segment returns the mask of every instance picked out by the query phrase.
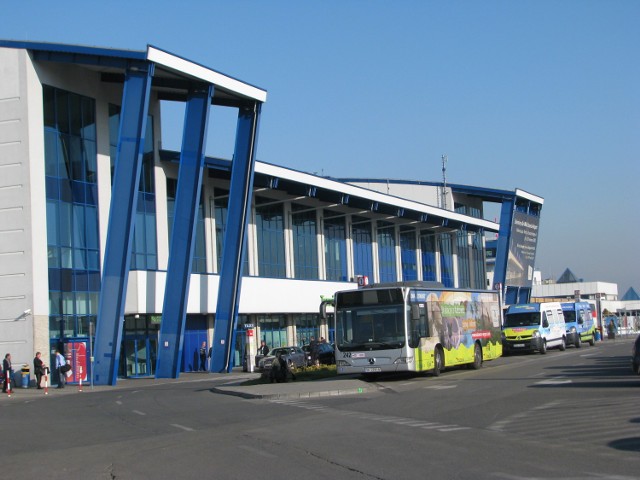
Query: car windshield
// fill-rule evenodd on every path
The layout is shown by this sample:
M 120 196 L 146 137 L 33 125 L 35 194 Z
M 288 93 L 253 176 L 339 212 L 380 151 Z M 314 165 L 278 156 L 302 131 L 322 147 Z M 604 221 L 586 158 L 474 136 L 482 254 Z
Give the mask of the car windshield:
M 397 305 L 371 306 L 352 307 L 337 310 L 336 334 L 338 347 L 341 351 L 372 350 L 380 350 L 400 348 L 404 346 L 405 341 L 404 304 Z
M 283 355 L 287 355 L 296 353 L 296 349 L 293 347 L 279 347 L 281 348 L 276 348 L 270 351 L 269 355 L 272 356 L 277 356 L 278 354 Z
M 510 313 L 505 316 L 504 325 L 506 327 L 522 327 L 527 326 L 540 325 L 540 312 L 524 312 L 522 313 Z

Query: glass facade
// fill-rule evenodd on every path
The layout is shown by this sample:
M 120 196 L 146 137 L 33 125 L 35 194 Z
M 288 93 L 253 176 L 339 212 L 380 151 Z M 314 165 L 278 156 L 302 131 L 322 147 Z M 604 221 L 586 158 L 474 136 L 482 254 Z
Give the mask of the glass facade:
M 133 240 L 131 249 L 131 260 L 130 269 L 135 270 L 157 270 L 157 250 L 155 192 L 154 169 L 154 153 L 153 149 L 154 141 L 153 119 L 150 115 L 147 120 L 144 143 L 142 167 L 140 179 Z M 111 179 L 113 184 L 115 165 L 117 159 L 117 146 L 120 118 L 120 106 L 109 104 L 109 137 L 111 161 Z
M 216 255 L 216 272 L 220 273 L 222 264 L 222 260 L 224 241 L 224 236 L 227 222 L 228 212 L 228 191 L 223 189 L 216 188 L 216 194 L 217 196 L 214 201 L 215 229 Z M 242 275 L 246 276 L 249 275 L 249 268 L 248 255 L 245 255 Z M 203 221 L 202 230 L 203 239 L 205 235 L 204 230 L 204 223 Z M 245 244 L 245 251 L 246 249 L 246 242 Z
M 332 213 L 324 211 L 324 240 L 326 279 L 334 281 L 347 281 L 346 237 L 345 219 L 343 215 L 333 218 L 331 217 Z
M 422 281 L 438 281 L 437 270 L 437 261 L 436 254 L 437 256 L 435 234 L 430 232 L 422 231 L 420 235 L 421 258 L 422 264 Z
M 255 225 L 257 237 L 258 275 L 262 277 L 282 278 L 286 277 L 285 253 L 284 238 L 284 216 L 282 204 L 273 204 L 261 205 L 270 201 L 256 197 L 255 218 Z
M 471 269 L 470 260 L 469 237 L 467 233 L 463 231 L 456 232 L 457 257 L 458 261 L 458 286 L 461 288 L 471 288 Z
M 196 226 L 195 239 L 192 263 L 192 273 L 197 273 L 199 274 L 206 273 L 206 243 L 204 221 L 204 215 L 203 194 L 200 195 L 198 210 L 196 220 Z M 168 223 L 169 245 L 170 246 L 173 227 L 173 223 L 175 208 L 175 204 L 177 185 L 177 180 L 169 178 L 167 178 L 167 205 Z
M 285 315 L 258 315 L 257 318 L 261 336 L 260 340 L 264 340 L 270 349 L 280 347 L 289 346 L 287 337 L 286 320 Z
M 292 204 L 292 221 L 291 227 L 293 239 L 294 273 L 294 278 L 298 279 L 313 280 L 319 279 L 317 233 L 317 227 L 316 210 L 307 206 Z
M 416 245 L 416 229 L 403 227 L 405 228 L 401 228 L 400 235 L 401 260 L 402 276 L 402 281 L 411 281 L 418 280 L 417 258 Z
M 372 226 L 371 221 L 362 217 L 352 216 L 352 226 L 351 226 L 354 262 L 354 274 L 367 276 L 371 283 L 374 279 L 373 264 L 372 233 Z
M 377 221 L 377 228 L 378 257 L 380 281 L 381 283 L 397 281 L 396 266 L 396 254 L 395 249 L 396 245 L 394 224 L 383 221 Z
M 440 234 L 439 237 L 440 254 L 441 264 L 441 281 L 445 287 L 454 287 L 453 255 L 453 248 L 451 234 Z
M 471 256 L 473 268 L 472 284 L 472 288 L 482 289 L 489 288 L 486 271 L 486 260 L 484 255 L 483 240 L 483 235 L 477 232 L 472 234 Z
M 294 323 L 296 326 L 296 345 L 299 346 L 308 345 L 312 336 L 318 341 L 320 335 L 318 314 L 297 314 L 293 316 Z
M 46 209 L 49 293 L 49 330 L 51 338 L 60 339 L 67 337 L 88 337 L 90 322 L 96 322 L 100 285 L 99 230 L 97 208 L 97 170 L 95 110 L 95 103 L 93 99 L 48 86 L 43 85 L 43 109 L 44 119 L 46 190 L 47 205 Z

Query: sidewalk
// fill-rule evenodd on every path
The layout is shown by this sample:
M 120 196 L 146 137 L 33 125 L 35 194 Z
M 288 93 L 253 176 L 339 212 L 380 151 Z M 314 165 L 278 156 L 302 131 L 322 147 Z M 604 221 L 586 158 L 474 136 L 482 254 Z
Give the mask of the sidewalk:
M 327 379 L 311 381 L 292 381 L 285 383 L 269 383 L 254 385 L 242 385 L 248 381 L 260 378 L 260 374 L 243 372 L 239 369 L 235 369 L 230 373 L 226 374 L 214 373 L 182 373 L 178 379 L 135 378 L 123 379 L 118 379 L 117 385 L 113 386 L 83 384 L 81 390 L 79 385 L 68 383 L 64 389 L 57 389 L 55 385 L 47 390 L 33 387 L 25 388 L 18 386 L 13 389 L 10 397 L 5 393 L 0 394 L 0 404 L 13 401 L 32 401 L 41 398 L 53 398 L 61 396 L 128 389 L 145 388 L 163 385 L 191 383 L 206 383 L 212 393 L 236 396 L 247 399 L 315 398 L 319 397 L 357 394 L 378 391 L 377 385 L 360 380 L 358 376 L 343 376 Z

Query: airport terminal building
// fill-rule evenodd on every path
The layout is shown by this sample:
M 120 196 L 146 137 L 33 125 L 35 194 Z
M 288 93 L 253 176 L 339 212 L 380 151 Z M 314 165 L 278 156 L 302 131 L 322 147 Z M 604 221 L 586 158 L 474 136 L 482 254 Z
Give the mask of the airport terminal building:
M 0 275 L 0 346 L 12 354 L 14 365 L 30 364 L 37 350 L 52 364 L 47 353 L 59 348 L 73 362 L 73 379 L 114 385 L 118 378 L 144 376 L 177 377 L 180 372 L 198 370 L 200 345 L 212 346 L 206 369 L 225 372 L 255 352 L 261 339 L 271 347 L 307 343 L 311 336 L 333 339 L 332 325 L 321 322 L 318 312 L 321 297 L 358 286 L 358 282 L 437 281 L 451 288 L 501 288 L 512 304 L 529 298 L 542 198 L 520 190 L 509 191 L 414 181 L 327 178 L 255 160 L 257 133 L 266 91 L 154 47 L 136 51 L 28 42 L 0 41 Z M 238 110 L 234 161 L 204 156 L 209 112 L 218 108 Z M 185 102 L 182 151 L 162 150 L 161 108 L 163 102 Z M 498 223 L 482 218 L 484 202 L 499 203 L 502 212 Z M 486 237 L 499 235 L 488 260 Z

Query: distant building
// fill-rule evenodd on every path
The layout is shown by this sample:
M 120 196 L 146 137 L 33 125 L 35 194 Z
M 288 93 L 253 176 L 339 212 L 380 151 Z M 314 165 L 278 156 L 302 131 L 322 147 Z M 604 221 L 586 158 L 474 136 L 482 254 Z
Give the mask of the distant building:
M 640 300 L 632 287 L 622 299 L 618 299 L 618 284 L 598 281 L 590 282 L 580 281 L 568 267 L 556 281 L 549 280 L 533 285 L 531 301 L 535 302 L 550 301 L 573 301 L 577 299 L 586 300 L 595 305 L 598 312 L 598 322 L 602 321 L 603 313 L 607 311 L 619 317 L 621 326 L 628 331 L 640 331 Z

